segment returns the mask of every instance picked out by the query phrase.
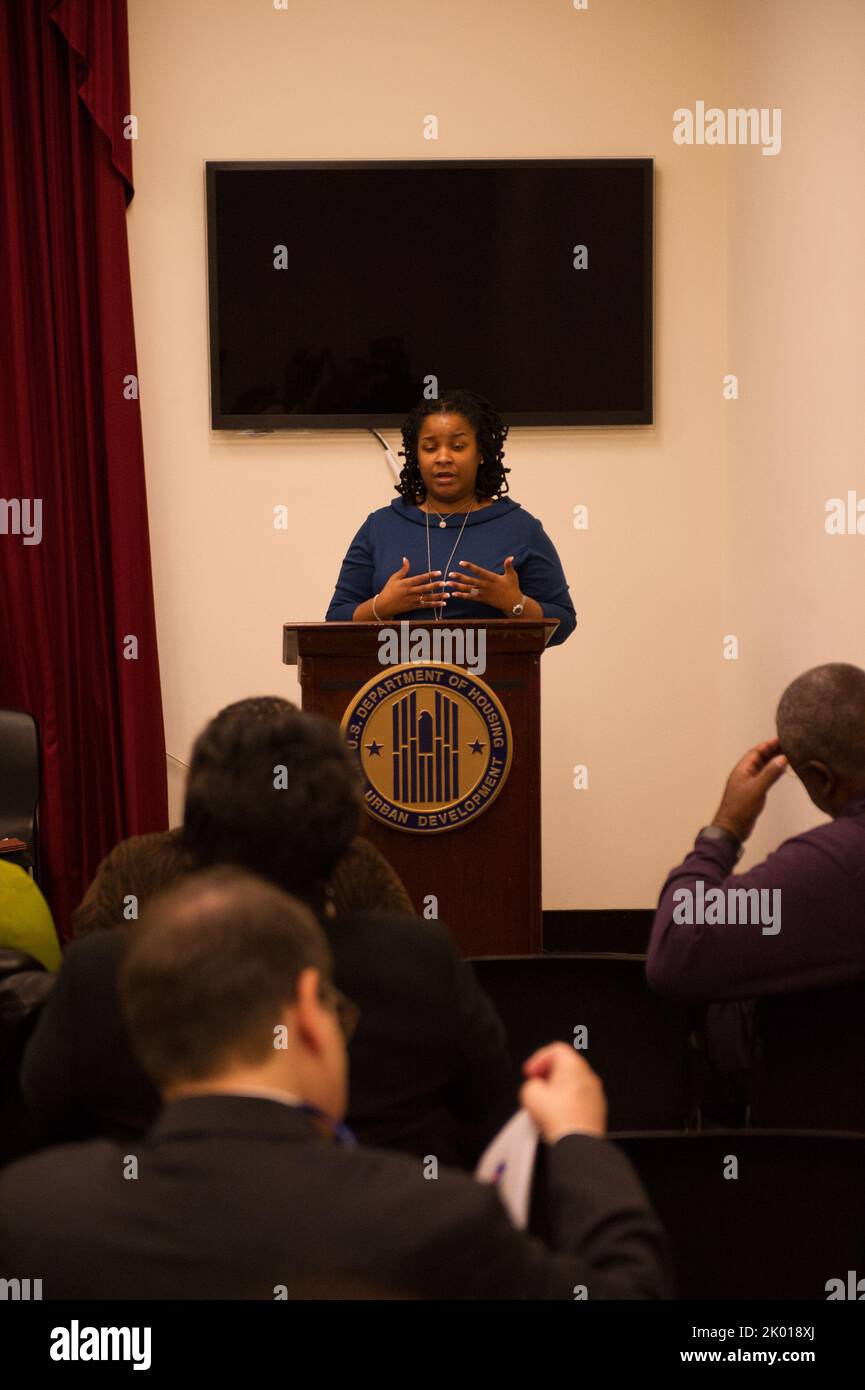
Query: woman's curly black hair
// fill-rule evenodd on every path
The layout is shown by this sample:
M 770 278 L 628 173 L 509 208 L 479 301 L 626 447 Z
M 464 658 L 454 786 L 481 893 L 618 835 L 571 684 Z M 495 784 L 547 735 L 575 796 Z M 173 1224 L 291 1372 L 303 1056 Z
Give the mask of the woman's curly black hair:
M 503 466 L 504 444 L 509 428 L 486 399 L 468 390 L 456 389 L 441 393 L 438 397 L 423 400 L 413 409 L 402 426 L 404 449 L 398 452 L 405 460 L 396 489 L 408 502 L 425 501 L 426 491 L 418 464 L 417 445 L 421 424 L 430 414 L 459 413 L 466 417 L 474 428 L 481 459 L 476 482 L 476 491 L 479 497 L 499 499 L 510 490 L 505 475 L 511 471 Z
M 280 697 L 252 697 L 222 708 L 199 735 L 192 750 L 183 817 L 182 844 L 198 869 L 224 863 L 240 866 L 309 901 L 315 901 L 358 832 L 361 813 L 361 781 L 357 762 L 330 720 L 302 711 Z M 278 767 L 283 768 L 284 788 L 275 777 Z

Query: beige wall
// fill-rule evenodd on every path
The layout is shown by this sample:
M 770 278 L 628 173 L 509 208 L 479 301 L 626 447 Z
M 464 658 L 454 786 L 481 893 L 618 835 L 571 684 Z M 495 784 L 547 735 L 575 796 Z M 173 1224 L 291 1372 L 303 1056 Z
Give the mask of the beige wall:
M 721 623 L 740 638 L 740 659 L 722 669 L 722 742 L 725 752 L 772 735 L 774 711 L 781 689 L 802 670 L 830 660 L 865 664 L 865 536 L 830 536 L 825 531 L 826 501 L 855 489 L 865 498 L 861 419 L 865 362 L 865 153 L 865 7 L 860 0 L 830 0 L 817 6 L 802 0 L 739 1 L 730 11 L 728 83 L 732 104 L 782 107 L 784 133 L 782 153 L 775 158 L 748 159 L 749 150 L 729 151 L 727 370 L 739 373 L 741 399 L 729 404 L 726 473 L 729 492 Z M 786 777 L 777 787 L 749 845 L 750 857 L 763 857 L 780 839 L 823 820 L 794 778 Z
M 281 665 L 281 624 L 322 618 L 346 544 L 365 515 L 394 495 L 381 448 L 365 431 L 312 432 L 254 439 L 209 432 L 204 159 L 453 158 L 652 156 L 656 161 L 656 425 L 638 430 L 513 429 L 508 442 L 512 494 L 543 520 L 563 559 L 580 621 L 574 637 L 544 657 L 543 758 L 545 907 L 648 907 L 669 867 L 715 810 L 727 766 L 747 743 L 765 735 L 780 685 L 805 666 L 830 658 L 861 660 L 861 541 L 823 533 L 823 500 L 856 485 L 858 458 L 853 439 L 854 372 L 862 361 L 862 292 L 858 260 L 865 184 L 861 167 L 864 13 L 856 0 L 720 5 L 708 0 L 594 0 L 580 13 L 563 0 L 339 1 L 278 11 L 262 0 L 129 0 L 133 110 L 140 122 L 129 224 L 166 730 L 170 754 L 184 761 L 196 731 L 222 704 L 255 692 L 299 696 L 292 671 Z M 756 148 L 677 147 L 672 141 L 672 111 L 697 101 L 783 107 L 783 153 L 768 159 Z M 769 836 L 814 822 L 797 786 L 788 779 L 766 824 Z M 272 529 L 275 504 L 285 503 L 296 522 L 288 533 Z M 179 818 L 182 770 L 170 763 L 173 821 Z M 741 400 L 722 400 L 722 375 L 739 373 Z M 722 660 L 722 636 L 740 636 L 741 660 Z M 439 117 L 439 141 L 422 140 L 422 120 L 430 111 Z M 589 531 L 571 528 L 576 503 L 590 506 Z M 589 766 L 589 790 L 571 788 L 575 763 Z

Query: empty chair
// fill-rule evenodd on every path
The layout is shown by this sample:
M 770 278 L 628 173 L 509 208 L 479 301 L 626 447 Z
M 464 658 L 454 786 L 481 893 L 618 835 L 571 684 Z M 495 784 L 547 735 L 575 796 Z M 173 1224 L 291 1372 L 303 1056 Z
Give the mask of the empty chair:
M 664 1001 L 650 991 L 645 980 L 645 956 L 597 953 L 581 954 L 476 958 L 472 963 L 480 981 L 492 999 L 505 1026 L 517 1075 L 524 1059 L 539 1047 L 553 1041 L 578 1042 L 582 1053 L 602 1078 L 607 1096 L 609 1129 L 666 1129 L 698 1123 L 700 1091 L 704 1073 L 701 1040 L 688 1007 Z
M 823 990 L 761 999 L 755 1004 L 755 1037 L 748 1083 L 749 1123 L 760 1128 L 812 1128 L 865 1132 L 865 982 Z
M 826 1300 L 829 1280 L 848 1281 L 849 1270 L 865 1279 L 865 1136 L 811 1131 L 726 1130 L 695 1133 L 616 1135 L 616 1142 L 632 1160 L 671 1242 L 677 1297 L 696 1300 L 781 1299 Z
M 13 862 L 34 870 L 35 877 L 39 878 L 38 851 L 39 749 L 36 722 L 30 714 L 14 710 L 0 710 L 0 839 L 18 839 L 24 841 L 27 850 L 9 855 Z

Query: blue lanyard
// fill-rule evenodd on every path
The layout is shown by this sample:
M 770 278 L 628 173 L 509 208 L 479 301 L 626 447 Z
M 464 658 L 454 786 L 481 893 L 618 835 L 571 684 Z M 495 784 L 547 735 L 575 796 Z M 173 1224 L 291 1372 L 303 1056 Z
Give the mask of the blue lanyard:
M 348 1148 L 357 1147 L 359 1142 L 350 1128 L 341 1121 L 337 1121 L 317 1107 L 309 1103 L 301 1103 L 294 1108 L 322 1122 L 331 1134 L 334 1142 Z

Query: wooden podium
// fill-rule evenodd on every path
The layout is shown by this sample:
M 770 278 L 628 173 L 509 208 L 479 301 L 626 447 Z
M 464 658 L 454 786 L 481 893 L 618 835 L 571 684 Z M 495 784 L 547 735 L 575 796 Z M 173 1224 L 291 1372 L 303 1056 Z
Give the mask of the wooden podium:
M 401 876 L 418 914 L 423 915 L 425 898 L 437 898 L 437 914 L 465 955 L 535 954 L 541 946 L 540 660 L 557 622 L 501 619 L 409 624 L 412 635 L 427 628 L 431 639 L 436 628 L 485 630 L 486 669 L 478 679 L 492 690 L 508 716 L 511 736 L 510 772 L 494 799 L 473 819 L 433 833 L 400 829 L 365 812 L 362 828 Z M 340 722 L 357 693 L 371 680 L 384 681 L 395 667 L 380 663 L 382 624 L 342 622 L 286 624 L 283 631 L 283 662 L 298 667 L 303 709 Z M 450 664 L 444 668 L 452 680 L 458 668 Z M 386 628 L 399 633 L 400 623 L 396 620 Z M 472 670 L 462 667 L 458 674 L 472 677 Z

